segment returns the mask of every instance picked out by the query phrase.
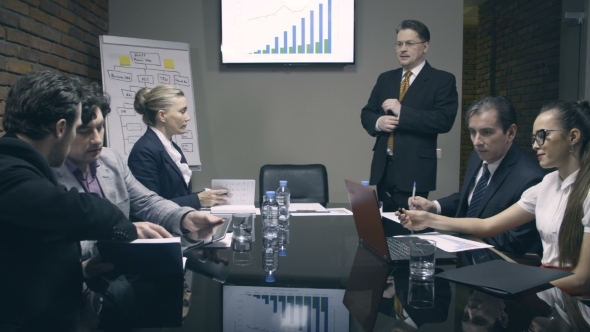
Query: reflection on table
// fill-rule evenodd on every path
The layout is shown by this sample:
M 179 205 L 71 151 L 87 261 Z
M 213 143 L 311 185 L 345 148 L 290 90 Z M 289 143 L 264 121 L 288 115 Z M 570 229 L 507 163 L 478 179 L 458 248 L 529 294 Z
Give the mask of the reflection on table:
M 588 306 L 554 288 L 511 301 L 501 300 L 472 289 L 435 279 L 434 284 L 434 306 L 428 309 L 417 309 L 408 305 L 409 275 L 407 266 L 391 266 L 359 245 L 352 216 L 292 216 L 288 233 L 280 241 L 278 233 L 275 246 L 278 250 L 278 265 L 273 274 L 275 282 L 267 282 L 263 252 L 264 248 L 260 217 L 255 220 L 256 240 L 246 245 L 233 243 L 230 248 L 213 249 L 207 254 L 188 253 L 187 268 L 195 271 L 190 312 L 180 331 L 240 331 L 236 326 L 237 303 L 225 301 L 233 294 L 242 295 L 242 326 L 250 316 L 268 310 L 262 317 L 267 319 L 266 323 L 273 324 L 273 317 L 284 316 L 288 319 L 284 326 L 286 331 L 292 316 L 294 324 L 310 321 L 310 331 L 341 331 L 330 317 L 337 317 L 338 322 L 347 321 L 346 331 L 482 331 L 486 330 L 517 331 L 590 331 Z M 341 304 L 350 315 L 350 319 L 338 311 L 328 311 L 329 323 L 326 330 L 326 308 L 334 309 Z M 205 264 L 215 264 L 218 269 L 196 269 L 195 261 Z M 457 268 L 457 266 L 437 264 L 437 271 Z M 458 259 L 458 264 L 464 264 L 467 260 Z M 498 255 L 492 254 L 493 259 L 502 259 Z M 280 254 L 282 240 L 284 254 Z

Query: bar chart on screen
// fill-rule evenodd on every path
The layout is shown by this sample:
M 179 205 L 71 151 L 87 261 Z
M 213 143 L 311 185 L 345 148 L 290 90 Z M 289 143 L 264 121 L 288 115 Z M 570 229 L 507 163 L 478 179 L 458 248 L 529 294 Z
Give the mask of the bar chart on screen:
M 354 0 L 222 0 L 222 58 L 224 63 L 317 63 L 352 63 L 354 59 Z
M 223 289 L 223 332 L 258 331 L 293 331 L 328 332 L 347 331 L 349 327 L 349 314 L 342 302 L 345 290 L 332 289 L 286 288 L 243 286 L 233 286 L 225 285 Z

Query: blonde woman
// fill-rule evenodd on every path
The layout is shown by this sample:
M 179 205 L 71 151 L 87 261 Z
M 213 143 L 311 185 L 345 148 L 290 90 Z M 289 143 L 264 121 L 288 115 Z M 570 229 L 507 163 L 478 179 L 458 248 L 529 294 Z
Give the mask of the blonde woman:
M 184 133 L 190 117 L 187 111 L 187 102 L 182 90 L 176 87 L 168 85 L 161 85 L 154 88 L 143 88 L 137 92 L 134 105 L 136 112 L 142 115 L 143 122 L 149 126 L 145 133 L 134 145 L 128 159 L 128 165 L 134 175 L 144 186 L 165 198 L 173 201 L 182 206 L 189 206 L 199 210 L 202 206 L 212 206 L 225 203 L 224 198 L 228 190 L 211 190 L 193 193 L 191 180 L 192 172 L 182 151 L 172 140 L 172 136 Z

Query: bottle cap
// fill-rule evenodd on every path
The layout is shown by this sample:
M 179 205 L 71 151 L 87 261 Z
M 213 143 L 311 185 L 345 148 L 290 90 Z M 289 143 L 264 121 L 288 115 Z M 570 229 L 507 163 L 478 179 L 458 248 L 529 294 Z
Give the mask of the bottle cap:
M 287 250 L 285 249 L 280 249 L 279 252 L 279 256 L 282 257 L 286 257 L 287 255 Z
M 270 197 L 274 197 L 272 198 L 276 197 L 276 195 L 275 191 L 267 191 L 266 194 L 267 198 Z
M 287 180 L 280 180 L 279 182 L 281 187 L 286 187 L 288 182 Z
M 273 274 L 272 276 L 272 272 L 268 272 L 268 274 L 266 276 L 266 282 L 275 282 L 275 278 Z
M 369 186 L 369 181 L 363 180 L 365 181 L 361 181 L 361 184 L 365 186 Z

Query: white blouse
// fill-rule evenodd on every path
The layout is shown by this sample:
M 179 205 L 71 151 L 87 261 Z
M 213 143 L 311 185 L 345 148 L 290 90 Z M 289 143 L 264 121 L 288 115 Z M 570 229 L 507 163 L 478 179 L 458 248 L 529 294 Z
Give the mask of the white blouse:
M 168 140 L 164 134 L 158 130 L 150 126 L 147 126 L 153 131 L 154 131 L 164 146 L 166 150 L 169 155 L 181 172 L 183 176 L 185 183 L 188 185 L 191 179 L 192 173 L 189 166 L 185 163 L 181 163 L 182 156 L 180 152 L 172 145 L 172 141 Z
M 518 203 L 525 211 L 535 215 L 536 221 L 536 226 L 540 235 L 543 247 L 543 253 L 542 264 L 549 266 L 559 267 L 559 254 L 558 241 L 559 231 L 563 218 L 569 195 L 579 171 L 578 170 L 563 180 L 561 180 L 557 171 L 548 174 L 543 178 L 542 182 L 530 188 L 523 193 Z M 584 214 L 581 222 L 583 224 L 585 233 L 590 233 L 590 194 L 585 199 L 583 207 Z

